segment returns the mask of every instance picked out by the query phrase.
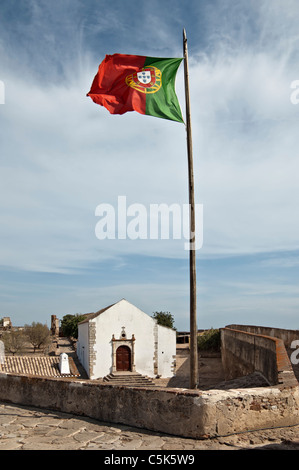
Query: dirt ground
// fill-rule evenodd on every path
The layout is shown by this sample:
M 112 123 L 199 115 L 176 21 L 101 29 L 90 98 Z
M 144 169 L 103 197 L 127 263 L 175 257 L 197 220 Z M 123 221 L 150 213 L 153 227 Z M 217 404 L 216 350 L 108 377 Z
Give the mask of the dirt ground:
M 202 389 L 206 389 L 213 388 L 218 383 L 224 381 L 224 375 L 220 356 L 216 354 L 203 357 L 199 354 L 198 358 L 199 376 L 199 387 Z M 167 379 L 154 379 L 156 385 L 168 387 L 181 388 L 189 388 L 190 364 L 190 358 L 189 349 L 186 347 L 177 348 L 176 365 L 176 374 L 173 378 Z
M 198 357 L 198 388 L 202 390 L 207 390 L 215 388 L 219 389 L 256 387 L 263 386 L 268 386 L 268 384 L 262 376 L 257 373 L 229 381 L 225 381 L 225 378 L 220 354 L 214 353 L 199 352 Z M 176 360 L 176 376 L 170 379 L 155 379 L 154 381 L 156 385 L 168 387 L 181 388 L 189 388 L 190 366 L 190 355 L 188 347 L 178 346 Z

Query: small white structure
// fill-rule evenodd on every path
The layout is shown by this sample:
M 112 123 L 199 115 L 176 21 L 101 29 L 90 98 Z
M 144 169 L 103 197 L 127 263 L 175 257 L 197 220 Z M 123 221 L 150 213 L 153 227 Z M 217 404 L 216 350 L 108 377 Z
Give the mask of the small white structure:
M 62 353 L 61 355 L 60 353 L 60 360 L 59 365 L 60 373 L 63 374 L 68 374 L 69 376 L 70 372 L 69 361 L 68 356 L 66 353 Z
M 79 323 L 78 328 L 77 354 L 90 379 L 102 378 L 113 372 L 136 372 L 153 378 L 157 376 L 168 378 L 175 375 L 176 343 L 176 331 L 170 328 L 158 325 L 157 321 L 124 299 L 95 313 L 86 314 L 86 319 Z
M 5 346 L 2 340 L 0 340 L 0 365 L 5 363 Z
M 7 329 L 12 327 L 12 323 L 11 322 L 10 317 L 3 317 L 2 321 L 2 325 L 4 329 L 5 328 Z

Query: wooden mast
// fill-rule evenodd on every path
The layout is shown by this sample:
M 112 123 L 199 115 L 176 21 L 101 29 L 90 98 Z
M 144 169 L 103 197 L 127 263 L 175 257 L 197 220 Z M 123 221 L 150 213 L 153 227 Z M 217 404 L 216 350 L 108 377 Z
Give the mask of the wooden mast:
M 189 254 L 190 276 L 190 388 L 194 389 L 198 387 L 198 358 L 197 335 L 197 323 L 196 300 L 196 257 L 195 234 L 195 213 L 194 190 L 193 154 L 192 141 L 191 119 L 190 104 L 189 80 L 188 59 L 188 54 L 186 32 L 184 28 L 183 33 L 184 68 L 185 84 L 186 114 L 186 126 L 187 140 L 188 162 L 189 194 L 190 226 L 190 239 Z

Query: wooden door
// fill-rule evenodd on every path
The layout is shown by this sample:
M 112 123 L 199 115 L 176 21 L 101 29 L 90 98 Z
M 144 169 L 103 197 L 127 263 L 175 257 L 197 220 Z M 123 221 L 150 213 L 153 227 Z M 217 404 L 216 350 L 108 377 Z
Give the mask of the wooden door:
M 117 348 L 116 353 L 116 370 L 119 371 L 130 371 L 131 369 L 131 351 L 129 347 L 127 346 L 122 345 Z

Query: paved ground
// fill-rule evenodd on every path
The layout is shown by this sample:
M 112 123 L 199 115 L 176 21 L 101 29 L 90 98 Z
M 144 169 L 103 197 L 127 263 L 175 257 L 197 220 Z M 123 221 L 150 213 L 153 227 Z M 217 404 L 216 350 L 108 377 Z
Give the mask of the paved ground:
M 201 450 L 233 450 L 250 449 L 273 450 L 299 450 L 299 426 L 241 434 L 209 440 L 197 440 L 178 437 L 148 431 L 123 425 L 116 425 L 58 412 L 8 404 L 0 403 L 0 450 L 102 450 L 125 451 L 144 450 L 157 451 L 161 450 L 170 451 L 179 451 L 184 450 L 192 453 Z

